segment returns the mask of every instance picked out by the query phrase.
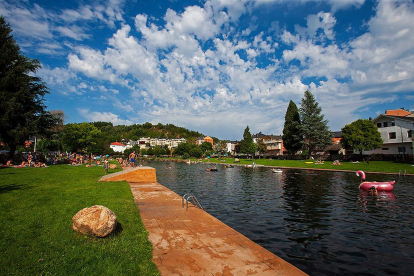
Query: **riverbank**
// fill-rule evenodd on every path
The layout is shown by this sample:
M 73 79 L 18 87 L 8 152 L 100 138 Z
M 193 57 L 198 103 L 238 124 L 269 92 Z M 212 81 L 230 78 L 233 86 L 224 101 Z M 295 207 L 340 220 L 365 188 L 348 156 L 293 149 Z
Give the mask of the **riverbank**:
M 0 219 L 2 223 L 0 230 L 0 275 L 160 275 L 155 265 L 152 261 L 152 246 L 148 239 L 148 234 L 141 220 L 139 211 L 134 203 L 130 188 L 127 182 L 98 182 L 99 178 L 104 175 L 103 167 L 70 166 L 66 165 L 53 165 L 46 168 L 0 168 Z M 113 211 L 118 217 L 119 227 L 116 232 L 105 238 L 86 237 L 72 229 L 72 217 L 80 210 L 95 205 L 104 205 Z
M 196 159 L 192 158 L 189 163 L 198 163 L 230 165 L 243 165 L 241 166 L 256 164 L 254 165 L 272 168 L 286 168 L 306 169 L 319 170 L 353 172 L 360 170 L 369 173 L 414 175 L 414 164 L 392 162 L 388 161 L 375 161 L 354 163 L 346 161 L 340 162 L 340 165 L 334 165 L 334 162 L 330 161 L 326 161 L 321 164 L 315 163 L 315 160 L 281 160 L 259 159 L 239 159 L 239 162 L 235 162 L 235 158 L 212 158 Z M 188 162 L 188 160 L 183 160 L 179 158 L 155 158 L 150 160 L 184 162 Z

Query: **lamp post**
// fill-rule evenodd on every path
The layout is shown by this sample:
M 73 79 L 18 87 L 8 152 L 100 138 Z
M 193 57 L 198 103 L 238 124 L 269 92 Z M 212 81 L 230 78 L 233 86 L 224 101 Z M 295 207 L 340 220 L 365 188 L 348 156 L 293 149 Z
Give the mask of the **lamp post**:
M 396 123 L 400 128 L 401 134 L 401 143 L 402 147 L 401 147 L 403 159 L 403 161 L 405 160 L 404 153 L 405 147 L 404 149 L 403 139 L 403 135 L 402 128 L 400 124 Z

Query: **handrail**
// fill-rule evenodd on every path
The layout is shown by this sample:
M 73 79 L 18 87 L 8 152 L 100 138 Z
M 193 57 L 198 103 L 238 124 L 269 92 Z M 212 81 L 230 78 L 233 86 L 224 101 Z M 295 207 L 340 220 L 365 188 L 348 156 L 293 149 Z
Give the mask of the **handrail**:
M 182 198 L 182 206 L 184 209 L 184 201 L 186 201 L 186 210 L 188 210 L 188 203 L 191 199 L 192 201 L 192 203 L 197 207 L 201 209 L 203 209 L 203 208 L 200 203 L 194 195 L 190 194 L 185 194 Z
M 403 174 L 403 176 L 406 176 L 407 170 L 404 171 L 404 175 L 401 169 L 400 171 L 399 169 L 399 176 L 401 176 Z

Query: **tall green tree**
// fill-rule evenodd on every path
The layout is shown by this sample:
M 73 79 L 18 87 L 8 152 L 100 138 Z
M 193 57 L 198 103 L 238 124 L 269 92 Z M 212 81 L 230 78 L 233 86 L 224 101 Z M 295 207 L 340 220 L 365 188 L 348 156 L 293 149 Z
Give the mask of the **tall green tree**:
M 196 146 L 192 144 L 187 141 L 186 143 L 181 143 L 174 149 L 173 153 L 174 155 L 178 155 L 183 156 L 186 152 L 189 156 L 191 151 L 191 150 L 196 147 Z
M 342 128 L 342 140 L 341 142 L 344 148 L 348 148 L 350 147 L 358 151 L 359 151 L 361 155 L 363 150 L 373 150 L 382 147 L 383 141 L 376 125 L 370 120 L 360 119 L 349 124 Z
M 36 71 L 41 67 L 39 60 L 33 60 L 21 54 L 20 49 L 12 35 L 12 30 L 9 25 L 1 15 L 0 18 L 0 139 L 10 147 L 10 154 L 9 158 L 12 159 L 18 144 L 22 144 L 31 136 L 50 136 L 53 127 L 57 122 L 57 117 L 45 110 L 44 100 L 44 96 L 48 93 L 48 89 L 45 84 L 40 78 L 35 76 Z
M 295 103 L 291 99 L 285 115 L 285 120 L 282 138 L 284 147 L 287 151 L 289 156 L 295 155 L 297 151 L 301 150 L 303 138 L 301 130 L 301 123 L 299 111 Z
M 309 91 L 305 91 L 304 96 L 302 99 L 301 106 L 299 110 L 301 117 L 301 130 L 303 137 L 303 148 L 309 157 L 315 149 L 320 149 L 324 150 L 328 146 L 332 144 L 332 134 L 329 129 L 328 125 L 328 120 L 324 120 L 324 116 L 322 113 L 322 109 L 316 101 L 314 95 Z
M 244 131 L 243 138 L 240 143 L 240 151 L 241 153 L 250 154 L 254 154 L 256 150 L 256 145 L 255 145 L 251 134 L 249 128 L 249 126 L 248 125 Z
M 64 132 L 62 138 L 62 142 L 63 150 L 73 152 L 92 153 L 93 148 L 97 144 L 100 137 L 101 131 L 96 128 L 92 123 L 78 123 L 66 124 Z
M 267 147 L 262 138 L 259 138 L 257 141 L 256 146 L 257 150 L 259 153 L 260 154 L 266 153 L 267 151 Z
M 193 148 L 190 152 L 190 155 L 193 157 L 197 158 L 201 158 L 203 156 L 203 152 L 200 147 L 195 147 L 197 148 Z
M 203 142 L 203 143 L 199 145 L 199 147 L 202 151 L 204 153 L 207 151 L 212 151 L 213 147 L 211 143 L 209 142 Z

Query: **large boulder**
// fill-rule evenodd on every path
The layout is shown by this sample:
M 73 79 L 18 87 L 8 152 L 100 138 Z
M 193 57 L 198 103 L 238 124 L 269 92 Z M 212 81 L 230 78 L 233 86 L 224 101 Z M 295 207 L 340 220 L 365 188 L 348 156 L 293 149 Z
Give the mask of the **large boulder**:
M 76 213 L 73 218 L 73 228 L 74 230 L 86 235 L 92 235 L 98 237 L 104 237 L 116 230 L 117 224 L 117 218 L 114 212 L 104 206 L 100 205 L 96 205 L 91 207 L 83 209 Z
M 118 166 L 115 164 L 109 164 L 109 168 L 112 169 L 117 169 Z

